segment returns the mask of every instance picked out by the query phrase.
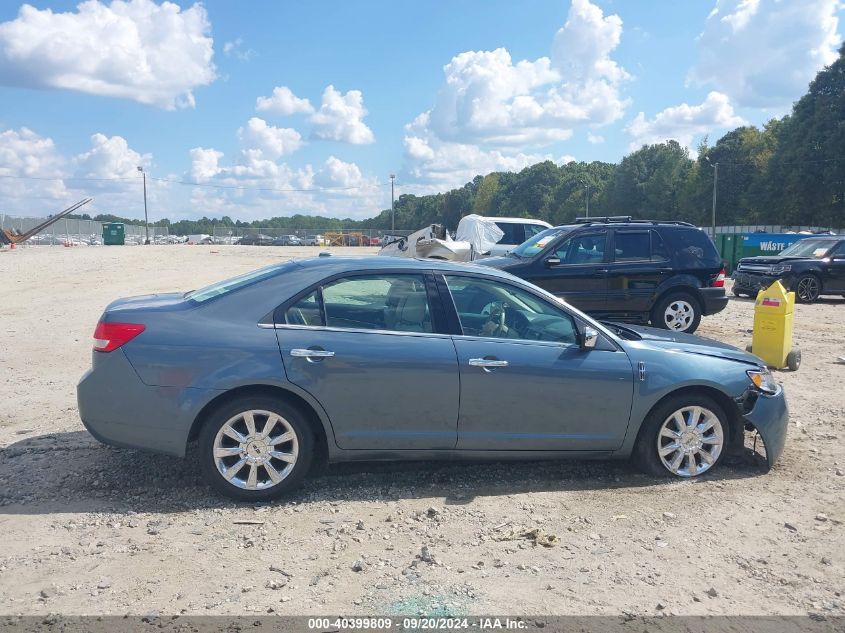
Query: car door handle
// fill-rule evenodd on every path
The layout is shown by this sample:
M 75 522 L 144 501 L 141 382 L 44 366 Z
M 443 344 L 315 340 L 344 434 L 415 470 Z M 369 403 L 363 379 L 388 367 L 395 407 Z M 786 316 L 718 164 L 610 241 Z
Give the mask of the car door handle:
M 594 273 L 595 276 L 603 276 L 608 274 L 610 269 L 606 268 L 602 268 L 600 269 L 596 269 Z
M 290 350 L 290 356 L 298 358 L 315 359 L 319 359 L 333 357 L 335 356 L 335 352 L 331 351 L 314 349 L 307 349 L 295 348 Z
M 492 368 L 507 367 L 509 363 L 505 360 L 482 358 L 470 358 L 468 362 L 469 365 L 475 367 L 480 367 L 485 369 Z

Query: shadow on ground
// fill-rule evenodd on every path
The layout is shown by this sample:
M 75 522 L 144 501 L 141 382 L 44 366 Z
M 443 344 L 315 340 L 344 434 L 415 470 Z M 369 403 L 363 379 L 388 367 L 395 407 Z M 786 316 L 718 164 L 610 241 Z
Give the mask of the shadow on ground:
M 101 445 L 83 431 L 32 436 L 0 449 L 0 514 L 39 514 L 69 512 L 181 512 L 194 509 L 236 507 L 240 505 L 214 494 L 200 479 L 195 452 L 184 459 Z M 300 503 L 346 500 L 388 501 L 444 496 L 446 504 L 458 505 L 470 503 L 474 498 L 549 491 L 600 491 L 670 485 L 674 480 L 661 480 L 643 475 L 623 461 L 450 461 L 364 462 L 334 464 L 307 480 L 302 489 L 276 503 L 282 504 L 292 501 Z M 749 457 L 736 459 L 701 478 L 709 480 L 729 480 L 753 477 L 764 472 L 757 461 Z

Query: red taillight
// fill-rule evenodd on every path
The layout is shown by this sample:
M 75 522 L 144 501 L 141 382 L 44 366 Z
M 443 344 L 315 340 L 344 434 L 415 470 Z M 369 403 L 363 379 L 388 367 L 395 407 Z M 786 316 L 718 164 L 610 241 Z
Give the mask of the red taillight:
M 110 352 L 122 346 L 134 338 L 145 330 L 145 326 L 140 324 L 102 322 L 101 320 L 97 325 L 94 334 L 94 350 L 101 352 Z
M 711 282 L 710 287 L 724 287 L 726 274 L 725 268 L 722 268 L 715 280 Z

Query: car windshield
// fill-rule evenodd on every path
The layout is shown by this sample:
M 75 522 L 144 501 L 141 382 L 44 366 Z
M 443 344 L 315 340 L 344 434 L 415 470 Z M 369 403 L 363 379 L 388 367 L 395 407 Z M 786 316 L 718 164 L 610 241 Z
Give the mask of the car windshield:
M 822 258 L 837 243 L 830 240 L 806 239 L 802 239 L 788 247 L 779 254 L 783 256 Z
M 203 302 L 215 297 L 228 293 L 252 283 L 259 281 L 272 276 L 278 273 L 280 268 L 279 264 L 275 264 L 242 275 L 218 282 L 212 284 L 203 288 L 185 293 L 184 297 L 197 302 Z
M 560 236 L 571 231 L 572 227 L 556 227 L 547 229 L 539 233 L 527 240 L 517 247 L 511 250 L 509 254 L 522 258 L 532 257 L 545 249 L 548 244 Z

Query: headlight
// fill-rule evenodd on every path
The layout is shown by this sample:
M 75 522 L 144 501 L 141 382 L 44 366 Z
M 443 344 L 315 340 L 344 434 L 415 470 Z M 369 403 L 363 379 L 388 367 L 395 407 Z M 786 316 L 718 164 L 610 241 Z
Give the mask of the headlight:
M 770 371 L 765 368 L 757 370 L 749 370 L 746 372 L 751 381 L 758 390 L 767 394 L 774 394 L 778 392 L 779 387 Z
M 782 274 L 780 273 L 791 271 L 791 267 L 792 268 L 790 264 L 780 264 L 772 266 L 771 271 L 774 274 Z

